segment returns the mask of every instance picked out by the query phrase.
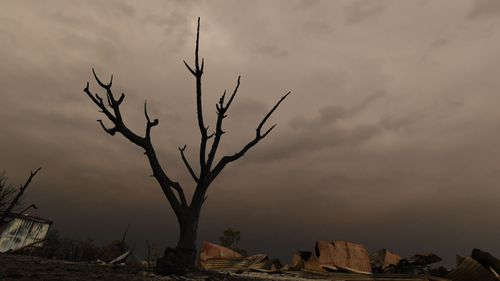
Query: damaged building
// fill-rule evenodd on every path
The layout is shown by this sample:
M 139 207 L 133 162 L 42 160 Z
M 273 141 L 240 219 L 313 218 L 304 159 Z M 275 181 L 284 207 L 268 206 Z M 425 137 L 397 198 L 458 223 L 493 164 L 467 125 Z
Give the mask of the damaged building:
M 0 253 L 16 251 L 33 247 L 36 248 L 41 247 L 46 236 L 53 222 L 36 216 L 25 214 L 20 214 L 10 213 L 6 215 L 6 223 L 0 227 Z

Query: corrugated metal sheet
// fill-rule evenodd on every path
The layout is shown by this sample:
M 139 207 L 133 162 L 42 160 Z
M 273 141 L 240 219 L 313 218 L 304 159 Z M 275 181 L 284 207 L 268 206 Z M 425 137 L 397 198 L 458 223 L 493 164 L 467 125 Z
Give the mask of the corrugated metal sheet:
M 370 263 L 371 261 L 372 270 L 374 270 L 377 272 L 383 272 L 387 267 L 397 265 L 400 260 L 401 260 L 401 256 L 391 252 L 386 249 L 381 249 L 372 253 L 370 256 Z
M 200 260 L 205 260 L 215 258 L 242 258 L 242 255 L 232 250 L 222 246 L 205 241 L 203 241 L 202 250 L 201 248 L 200 256 Z
M 316 253 L 312 253 L 307 261 L 305 261 L 303 270 L 305 271 L 316 272 L 325 272 L 328 270 L 321 266 L 321 265 L 318 258 Z
M 299 270 L 303 269 L 306 261 L 311 257 L 312 253 L 308 251 L 295 251 L 292 257 L 292 261 L 290 267 L 291 270 Z
M 321 266 L 325 266 L 330 269 L 332 270 L 336 270 L 338 269 L 335 263 L 335 257 L 337 253 L 335 245 L 331 242 L 330 241 L 318 240 L 315 245 L 316 253 L 318 256 L 318 261 Z
M 211 258 L 204 260 L 200 260 L 200 266 L 207 270 L 226 270 L 230 271 L 247 269 L 254 268 L 260 268 L 264 265 L 268 255 L 255 255 L 250 257 L 220 258 Z
M 344 241 L 335 241 L 335 248 L 336 252 L 334 258 L 334 264 L 338 267 L 347 270 L 355 272 L 366 273 L 371 273 L 372 271 L 369 256 L 367 251 L 363 245 Z
M 15 250 L 33 244 L 33 248 L 34 247 L 40 247 L 42 243 L 36 244 L 33 243 L 44 240 L 52 222 L 40 218 L 16 214 L 9 217 L 10 220 L 3 228 L 0 235 L 0 252 L 6 252 L 10 250 Z
M 245 257 L 238 253 L 232 250 L 219 245 L 204 241 L 199 256 L 199 265 L 206 270 L 227 270 L 227 271 L 255 269 L 264 269 L 264 267 L 269 260 L 267 255 L 262 254 Z M 266 269 L 264 270 L 273 270 L 272 268 Z
M 315 253 L 305 262 L 305 269 L 307 270 L 323 272 L 340 269 L 358 273 L 365 273 L 369 274 L 372 273 L 370 259 L 368 253 L 363 245 L 344 241 L 337 241 L 333 242 L 320 240 L 315 243 Z
M 500 278 L 497 277 L 491 272 L 471 257 L 465 257 L 460 263 L 455 270 L 454 270 L 445 277 L 454 281 L 493 281 L 500 280 Z

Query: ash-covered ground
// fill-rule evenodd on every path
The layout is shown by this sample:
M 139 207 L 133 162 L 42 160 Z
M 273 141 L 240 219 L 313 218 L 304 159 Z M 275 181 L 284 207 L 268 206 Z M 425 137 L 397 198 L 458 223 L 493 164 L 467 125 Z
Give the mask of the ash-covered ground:
M 289 276 L 271 275 L 256 273 L 233 274 L 225 273 L 191 273 L 184 276 L 165 276 L 157 275 L 142 268 L 135 268 L 123 266 L 114 266 L 104 265 L 82 262 L 70 262 L 66 261 L 45 259 L 38 257 L 34 257 L 18 255 L 0 254 L 0 281 L 14 280 L 19 281 L 35 280 L 66 281 L 88 281 L 92 280 L 115 281 L 121 280 L 142 281 L 171 281 L 175 280 L 192 281 L 210 280 L 219 281 L 233 281 L 261 280 L 265 281 L 276 280 L 309 280 L 302 278 L 294 278 Z

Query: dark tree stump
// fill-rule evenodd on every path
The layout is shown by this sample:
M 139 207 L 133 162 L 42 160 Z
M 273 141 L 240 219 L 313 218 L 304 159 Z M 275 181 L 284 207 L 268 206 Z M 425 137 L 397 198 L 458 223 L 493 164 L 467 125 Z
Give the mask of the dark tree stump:
M 194 265 L 196 260 L 196 250 L 183 248 L 175 249 L 167 247 L 163 256 L 157 260 L 156 271 L 159 274 L 165 275 L 178 274 L 182 275 L 187 273 L 196 269 Z

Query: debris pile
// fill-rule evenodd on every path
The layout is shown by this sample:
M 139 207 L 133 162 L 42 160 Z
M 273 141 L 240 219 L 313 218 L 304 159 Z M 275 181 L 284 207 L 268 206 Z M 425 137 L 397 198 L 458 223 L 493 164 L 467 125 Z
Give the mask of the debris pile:
M 320 240 L 315 243 L 313 251 L 295 251 L 290 264 L 282 265 L 278 259 L 270 259 L 267 254 L 259 254 L 248 256 L 244 256 L 233 250 L 219 245 L 204 241 L 199 255 L 198 266 L 207 272 L 221 273 L 233 276 L 244 276 L 255 279 L 266 280 L 272 276 L 273 280 L 298 280 L 324 278 L 333 280 L 382 281 L 500 281 L 500 260 L 489 253 L 477 249 L 473 250 L 470 257 L 463 257 L 457 256 L 457 268 L 451 271 L 443 267 L 431 268 L 431 265 L 443 260 L 434 253 L 424 254 L 416 254 L 409 258 L 405 258 L 386 249 L 381 249 L 370 254 L 363 245 L 346 241 L 332 241 Z M 139 264 L 137 258 L 129 251 L 108 264 Z
M 204 241 L 199 258 L 199 264 L 202 269 L 213 271 L 223 271 L 239 273 L 261 272 L 279 274 L 284 274 L 289 277 L 322 276 L 332 277 L 336 280 L 383 280 L 446 281 L 455 280 L 442 277 L 450 272 L 446 271 L 438 276 L 433 276 L 429 265 L 442 260 L 436 254 L 418 254 L 406 259 L 385 249 L 378 250 L 370 255 L 363 245 L 346 241 L 332 241 L 320 240 L 315 243 L 314 251 L 297 251 L 293 253 L 291 264 L 281 266 L 278 260 L 270 260 L 268 255 L 262 254 L 245 257 L 230 249 Z
M 500 280 L 500 260 L 499 260 L 488 252 L 485 252 L 478 249 L 474 249 L 470 257 L 463 257 L 457 256 L 457 268 L 448 274 L 446 277 L 447 278 L 454 281 L 475 281 L 473 280 L 489 281 Z
M 260 254 L 244 257 L 240 254 L 232 250 L 225 247 L 204 241 L 202 247 L 199 257 L 199 263 L 200 267 L 206 270 L 235 271 L 255 270 L 256 271 L 269 272 L 269 273 L 277 271 L 281 266 L 278 260 L 270 260 L 267 254 Z
M 391 252 L 386 249 L 380 249 L 370 255 L 371 266 L 374 273 L 382 273 L 388 271 L 390 267 L 391 268 L 397 265 L 400 261 L 402 259 L 400 255 Z
M 421 274 L 428 274 L 431 270 L 430 265 L 438 262 L 442 260 L 441 258 L 434 254 L 430 253 L 431 254 L 417 254 L 408 259 L 400 259 L 397 264 L 388 266 L 383 272 L 388 273 L 397 273 L 416 274 L 414 275 Z
M 295 265 L 295 269 L 301 269 L 307 271 L 317 272 L 342 271 L 357 273 L 368 274 L 372 273 L 370 258 L 367 251 L 363 245 L 344 241 L 337 241 L 333 242 L 320 240 L 315 243 L 315 251 L 308 254 L 309 257 L 305 260 L 300 261 L 305 265 L 301 268 Z

